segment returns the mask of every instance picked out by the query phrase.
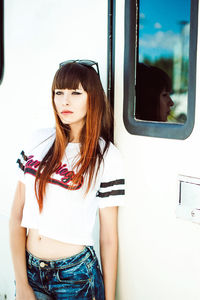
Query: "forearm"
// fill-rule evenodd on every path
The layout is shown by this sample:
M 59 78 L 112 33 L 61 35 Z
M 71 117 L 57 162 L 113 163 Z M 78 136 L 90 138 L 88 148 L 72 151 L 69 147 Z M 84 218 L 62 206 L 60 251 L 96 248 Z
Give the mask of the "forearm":
M 108 300 L 115 300 L 116 279 L 117 275 L 118 252 L 118 243 L 117 239 L 114 241 L 110 242 L 100 243 L 101 259 L 102 269 L 104 282 L 105 292 L 105 299 Z
M 10 245 L 12 256 L 15 275 L 16 285 L 26 284 L 28 283 L 26 267 L 25 247 L 26 241 L 26 228 L 21 227 L 19 222 L 15 221 L 11 219 L 10 222 L 9 226 L 10 234 Z

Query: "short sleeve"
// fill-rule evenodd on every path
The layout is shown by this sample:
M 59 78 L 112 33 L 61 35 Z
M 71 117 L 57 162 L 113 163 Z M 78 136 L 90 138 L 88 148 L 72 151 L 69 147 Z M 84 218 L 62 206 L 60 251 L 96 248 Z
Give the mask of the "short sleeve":
M 32 150 L 38 146 L 44 141 L 48 139 L 50 137 L 54 135 L 55 131 L 54 129 L 50 128 L 46 128 L 44 129 L 40 129 L 30 133 L 29 134 L 26 139 L 26 142 L 23 144 L 25 145 L 22 149 L 16 162 L 17 164 L 17 172 L 18 180 L 22 182 L 23 183 L 25 183 L 25 175 L 24 170 L 25 172 L 25 166 L 28 159 Z
M 96 196 L 99 200 L 98 204 L 99 208 L 109 207 L 114 206 L 124 206 L 125 190 L 125 182 L 123 162 L 122 157 L 118 149 L 111 143 L 104 156 L 104 160 L 103 163 L 101 176 L 100 181 L 100 187 L 98 191 Z

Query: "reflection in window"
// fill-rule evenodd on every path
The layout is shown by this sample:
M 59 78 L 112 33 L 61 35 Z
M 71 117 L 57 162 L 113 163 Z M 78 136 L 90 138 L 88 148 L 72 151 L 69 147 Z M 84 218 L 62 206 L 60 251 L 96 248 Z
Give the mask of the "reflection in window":
M 136 97 L 135 118 L 141 120 L 180 123 L 185 123 L 187 119 L 188 79 L 189 55 L 190 12 L 190 0 L 170 0 L 166 1 L 154 0 L 140 0 L 138 12 L 139 18 L 138 47 L 136 87 Z

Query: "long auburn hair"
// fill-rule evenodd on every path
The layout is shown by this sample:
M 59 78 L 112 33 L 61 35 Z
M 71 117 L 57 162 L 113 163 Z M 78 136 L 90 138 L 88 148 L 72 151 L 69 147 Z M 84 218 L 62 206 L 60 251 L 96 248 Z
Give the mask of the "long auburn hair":
M 88 193 L 94 178 L 95 180 L 105 152 L 109 146 L 110 141 L 112 141 L 112 135 L 113 115 L 109 103 L 106 98 L 99 76 L 93 67 L 85 66 L 75 62 L 73 63 L 68 63 L 57 70 L 52 85 L 52 103 L 54 112 L 56 133 L 55 136 L 55 140 L 40 164 L 36 174 L 35 185 L 35 192 L 39 207 L 41 213 L 43 206 L 43 199 L 45 195 L 46 186 L 49 181 L 50 177 L 56 170 L 59 166 L 62 160 L 65 150 L 70 138 L 70 126 L 62 123 L 57 113 L 54 101 L 55 89 L 77 89 L 80 83 L 87 94 L 87 113 L 85 119 L 85 123 L 82 128 L 80 135 L 80 156 L 74 167 L 78 171 L 71 179 L 72 187 L 80 184 L 82 180 L 83 176 L 87 177 L 87 186 L 86 193 Z M 100 148 L 99 141 L 100 136 L 104 139 L 105 143 L 103 150 Z

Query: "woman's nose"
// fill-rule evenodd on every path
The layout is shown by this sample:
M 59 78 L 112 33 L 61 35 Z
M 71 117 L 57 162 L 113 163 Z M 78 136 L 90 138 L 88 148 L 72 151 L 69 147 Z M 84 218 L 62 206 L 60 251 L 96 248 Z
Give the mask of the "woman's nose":
M 174 104 L 173 99 L 172 101 L 171 97 L 169 97 L 169 106 L 173 106 Z
M 63 105 L 69 105 L 70 99 L 69 95 L 68 94 L 64 94 L 63 99 Z

